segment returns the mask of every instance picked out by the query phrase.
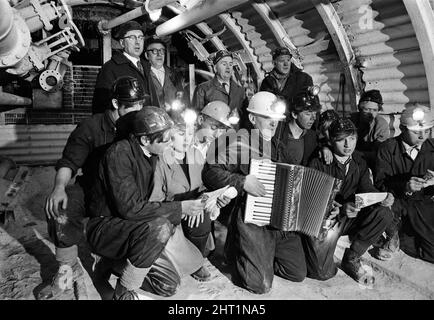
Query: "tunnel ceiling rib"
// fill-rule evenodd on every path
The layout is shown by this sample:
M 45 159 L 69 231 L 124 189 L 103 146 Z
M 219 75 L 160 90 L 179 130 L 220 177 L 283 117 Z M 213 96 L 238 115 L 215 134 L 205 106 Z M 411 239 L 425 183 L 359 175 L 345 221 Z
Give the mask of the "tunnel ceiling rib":
M 262 81 L 264 77 L 264 72 L 261 65 L 258 60 L 258 58 L 255 53 L 250 43 L 246 38 L 246 34 L 242 27 L 240 24 L 241 23 L 245 29 L 246 25 L 245 21 L 242 21 L 239 14 L 235 15 L 239 18 L 237 18 L 235 16 L 225 13 L 218 16 L 238 40 L 241 44 L 246 53 L 249 57 L 256 74 L 258 78 L 258 81 Z
M 337 13 L 330 1 L 320 0 L 311 0 L 318 12 L 327 28 L 334 43 L 341 62 L 343 65 L 346 77 L 350 82 L 350 103 L 355 110 L 360 94 L 361 90 L 358 79 L 358 71 L 355 66 L 356 62 L 355 55 L 349 40 L 347 34 Z
M 429 103 L 428 85 L 424 69 L 423 61 L 416 35 L 405 7 L 402 1 L 394 0 L 342 0 L 333 4 L 338 13 L 345 28 L 356 56 L 363 67 L 363 74 L 362 79 L 366 86 L 365 90 L 376 89 L 381 91 L 384 103 L 383 108 L 383 113 L 400 113 L 408 103 L 419 102 L 425 104 Z
M 279 22 L 290 38 L 293 44 L 298 50 L 300 54 L 300 60 L 303 66 L 304 71 L 312 76 L 314 84 L 319 85 L 321 89 L 319 96 L 323 109 L 327 109 L 334 108 L 340 111 L 350 111 L 350 104 L 349 87 L 345 85 L 345 95 L 344 110 L 342 106 L 342 95 L 338 98 L 340 85 L 340 76 L 344 71 L 335 47 L 333 42 L 330 37 L 321 17 L 311 1 L 293 1 L 289 2 L 277 1 L 271 1 L 267 3 L 272 11 L 278 13 Z M 336 104 L 339 99 L 339 106 Z
M 204 22 L 199 22 L 201 23 L 196 24 L 196 27 L 202 32 L 206 35 L 210 35 L 214 33 L 212 29 L 208 26 L 208 24 Z M 219 50 L 224 50 L 227 48 L 226 47 L 220 39 L 220 38 L 216 37 L 212 37 L 210 40 L 213 45 Z M 172 4 L 167 6 L 170 9 L 175 13 L 178 14 L 186 10 L 184 7 L 178 4 Z
M 264 20 L 273 33 L 276 41 L 280 46 L 284 46 L 289 48 L 295 53 L 292 58 L 297 65 L 301 64 L 299 57 L 299 53 L 295 45 L 293 44 L 286 31 L 267 3 L 262 1 L 258 2 L 254 2 L 251 4 L 252 6 Z
M 427 78 L 428 83 L 429 97 L 431 106 L 434 106 L 434 36 L 433 32 L 434 28 L 434 14 L 431 6 L 428 0 L 420 0 L 416 1 L 410 0 L 402 0 L 406 8 L 412 23 L 420 47 L 425 69 L 425 73 Z

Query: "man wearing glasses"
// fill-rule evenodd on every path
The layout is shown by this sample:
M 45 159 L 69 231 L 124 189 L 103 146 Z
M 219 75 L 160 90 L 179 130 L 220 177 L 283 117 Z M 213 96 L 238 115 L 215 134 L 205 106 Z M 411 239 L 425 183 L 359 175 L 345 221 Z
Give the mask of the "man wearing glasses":
M 111 107 L 111 88 L 116 79 L 122 76 L 131 76 L 137 79 L 140 84 L 144 89 L 146 94 L 149 95 L 148 82 L 149 80 L 146 74 L 143 70 L 145 63 L 140 57 L 144 49 L 144 31 L 141 25 L 135 21 L 130 21 L 121 25 L 117 35 L 122 51 L 115 51 L 111 59 L 104 64 L 98 75 L 95 88 L 92 105 L 92 114 L 103 112 Z M 150 105 L 149 96 L 145 101 L 145 105 Z
M 149 75 L 148 88 L 148 92 L 150 93 L 152 105 L 157 106 L 169 110 L 173 107 L 177 107 L 176 103 L 182 103 L 186 104 L 187 102 L 183 91 L 181 79 L 175 72 L 168 67 L 164 65 L 166 50 L 166 44 L 161 39 L 155 38 L 150 38 L 146 44 L 145 56 L 149 63 L 145 64 L 145 74 Z

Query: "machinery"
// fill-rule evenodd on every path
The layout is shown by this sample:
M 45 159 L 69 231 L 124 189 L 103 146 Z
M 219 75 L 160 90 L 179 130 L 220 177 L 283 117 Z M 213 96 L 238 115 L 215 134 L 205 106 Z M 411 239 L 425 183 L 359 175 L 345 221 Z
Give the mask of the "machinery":
M 63 87 L 63 77 L 67 69 L 69 56 L 72 50 L 77 50 L 84 45 L 84 41 L 79 31 L 73 22 L 70 10 L 64 0 L 51 1 L 43 0 L 0 0 L 0 77 L 6 73 L 18 76 L 30 81 L 37 77 L 40 87 L 47 92 L 55 92 Z M 30 99 L 19 97 L 0 91 L 0 105 L 8 104 L 21 105 L 31 104 Z

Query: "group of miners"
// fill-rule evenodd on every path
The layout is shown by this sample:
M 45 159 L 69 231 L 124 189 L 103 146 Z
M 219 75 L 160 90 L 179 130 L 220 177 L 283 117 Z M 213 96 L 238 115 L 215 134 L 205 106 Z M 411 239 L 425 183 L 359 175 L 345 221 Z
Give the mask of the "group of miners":
M 212 277 L 203 262 L 215 252 L 214 220 L 219 219 L 228 229 L 224 251 L 225 263 L 233 267 L 243 287 L 254 293 L 266 293 L 271 289 L 274 275 L 297 283 L 308 277 L 324 281 L 336 275 L 337 267 L 333 255 L 340 235 L 350 235 L 351 246 L 345 250 L 340 268 L 358 283 L 371 286 L 376 278 L 363 267 L 362 255 L 372 246 L 372 254 L 376 259 L 391 260 L 400 247 L 408 255 L 434 263 L 434 142 L 431 138 L 434 115 L 428 107 L 416 104 L 405 109 L 400 118 L 400 135 L 392 138 L 387 122 L 379 115 L 383 102 L 379 90 L 364 91 L 358 105 L 359 111 L 345 119 L 332 110 L 322 112 L 318 97 L 313 93 L 313 79 L 293 64 L 290 50 L 278 47 L 273 53 L 274 69 L 263 79 L 259 91 L 248 100 L 243 88 L 233 79 L 233 56 L 229 51 L 219 50 L 212 59 L 215 77 L 196 86 L 191 104 L 178 75 L 165 64 L 166 42 L 154 37 L 146 38 L 141 25 L 133 20 L 120 26 L 118 37 L 121 48 L 102 68 L 98 76 L 93 101 L 93 116 L 82 121 L 70 135 L 56 168 L 54 187 L 47 199 L 45 208 L 49 234 L 56 247 L 56 258 L 59 268 L 51 283 L 39 292 L 38 299 L 56 299 L 72 287 L 68 277 L 78 278 L 83 271 L 78 261 L 78 245 L 84 235 L 92 252 L 98 257 L 93 272 L 93 281 L 107 281 L 112 274 L 119 276 L 112 297 L 117 300 L 136 300 L 140 289 L 162 296 L 173 296 L 184 277 L 190 276 L 199 281 L 209 281 Z M 243 222 L 247 195 L 264 196 L 267 192 L 258 177 L 249 172 L 250 160 L 264 158 L 277 162 L 312 167 L 343 181 L 327 219 L 333 224 L 330 234 L 317 238 L 294 232 Z M 355 193 L 384 192 L 388 195 L 379 203 L 363 208 L 355 205 Z M 238 158 L 224 161 L 240 153 L 250 155 L 247 162 Z M 253 132 L 257 132 L 260 143 L 252 147 Z M 227 194 L 228 186 L 236 189 L 236 196 Z

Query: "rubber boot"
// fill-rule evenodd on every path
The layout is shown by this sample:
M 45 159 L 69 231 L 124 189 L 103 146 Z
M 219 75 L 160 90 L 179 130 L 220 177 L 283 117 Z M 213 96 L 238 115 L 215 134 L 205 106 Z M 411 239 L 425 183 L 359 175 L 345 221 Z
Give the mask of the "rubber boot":
M 59 263 L 59 267 L 50 284 L 42 289 L 38 294 L 36 298 L 39 300 L 61 300 L 73 296 L 74 283 L 78 278 L 83 276 L 84 273 L 77 259 L 77 247 L 75 246 L 68 248 L 56 248 L 56 259 Z
M 361 284 L 368 287 L 373 286 L 374 282 L 375 282 L 375 278 L 372 273 L 372 269 L 362 264 L 360 256 L 356 252 L 349 248 L 347 248 L 344 254 L 341 265 L 341 269 L 348 275 L 356 281 Z
M 83 271 L 77 260 L 73 265 L 65 264 L 60 264 L 57 272 L 53 278 L 51 284 L 43 288 L 39 293 L 37 297 L 38 300 L 63 300 L 64 296 L 70 296 L 73 292 L 74 287 L 73 287 L 75 279 L 79 277 L 83 276 Z
M 119 279 L 118 278 L 116 285 L 115 291 L 114 293 L 113 300 L 139 300 L 139 298 L 137 292 L 133 290 L 129 290 L 121 284 L 121 280 Z
M 202 266 L 202 267 L 192 274 L 191 275 L 193 278 L 200 282 L 206 282 L 210 280 L 211 276 L 210 272 L 208 270 L 205 266 Z

